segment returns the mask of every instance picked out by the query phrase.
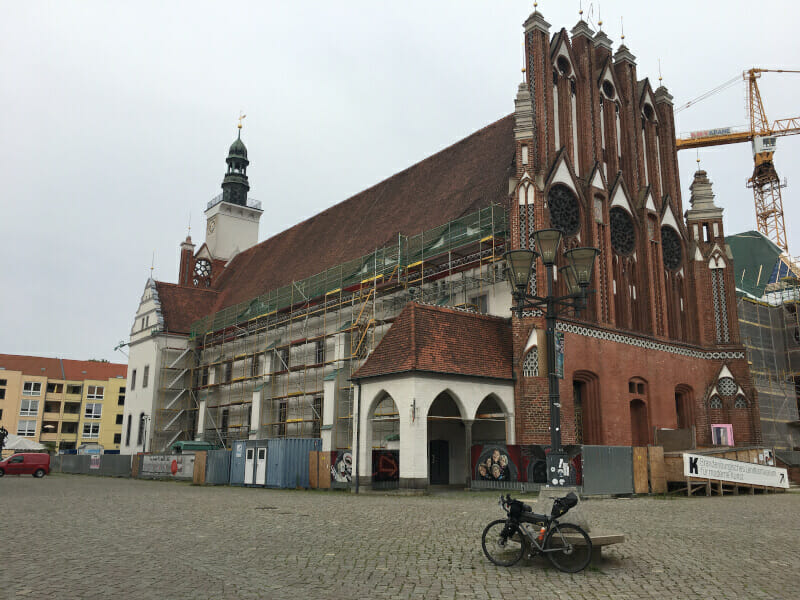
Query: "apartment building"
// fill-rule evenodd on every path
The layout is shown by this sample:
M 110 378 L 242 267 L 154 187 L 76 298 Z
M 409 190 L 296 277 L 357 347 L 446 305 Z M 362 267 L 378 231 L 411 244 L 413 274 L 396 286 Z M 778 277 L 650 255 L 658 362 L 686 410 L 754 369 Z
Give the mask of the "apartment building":
M 72 450 L 85 443 L 97 443 L 107 451 L 119 450 L 122 436 L 122 420 L 126 391 L 127 365 L 96 361 L 84 361 L 43 357 L 0 354 L 0 422 L 9 432 L 43 444 L 55 450 Z

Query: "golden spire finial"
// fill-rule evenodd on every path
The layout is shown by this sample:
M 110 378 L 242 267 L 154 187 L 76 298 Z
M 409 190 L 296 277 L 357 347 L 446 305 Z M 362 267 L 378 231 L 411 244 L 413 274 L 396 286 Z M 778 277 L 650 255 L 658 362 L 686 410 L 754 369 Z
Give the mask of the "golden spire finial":
M 698 172 L 700 169 L 700 164 L 701 160 L 699 154 L 699 150 L 698 148 L 696 156 L 697 168 Z
M 582 4 L 582 0 L 579 0 L 579 16 L 581 21 L 583 20 L 583 16 L 582 18 L 583 13 Z
M 246 119 L 246 114 L 244 114 L 240 109 L 240 114 L 238 118 L 238 129 L 242 130 L 242 121 L 245 117 Z
M 602 27 L 603 23 L 601 15 L 601 10 L 600 3 L 598 0 L 598 26 L 600 31 L 602 31 Z
M 659 78 L 658 76 L 659 86 L 663 85 L 662 84 L 662 80 L 661 63 L 660 57 L 658 60 Z
M 621 25 L 621 40 L 623 40 L 625 39 L 624 30 L 624 25 L 623 18 L 621 15 L 620 19 Z

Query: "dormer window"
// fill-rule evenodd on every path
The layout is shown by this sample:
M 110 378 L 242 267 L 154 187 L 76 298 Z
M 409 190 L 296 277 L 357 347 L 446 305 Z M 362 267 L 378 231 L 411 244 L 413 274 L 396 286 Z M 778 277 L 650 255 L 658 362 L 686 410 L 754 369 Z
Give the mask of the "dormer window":
M 655 119 L 655 113 L 653 107 L 648 103 L 644 105 L 643 112 L 644 118 L 648 121 L 653 122 Z

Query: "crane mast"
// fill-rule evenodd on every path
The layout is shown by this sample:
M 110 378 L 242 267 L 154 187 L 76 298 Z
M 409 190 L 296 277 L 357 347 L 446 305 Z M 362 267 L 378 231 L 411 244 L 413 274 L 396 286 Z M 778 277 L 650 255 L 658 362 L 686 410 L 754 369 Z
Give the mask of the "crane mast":
M 757 81 L 763 72 L 800 73 L 799 71 L 753 68 L 743 73 L 743 78 L 748 84 L 749 129 L 739 130 L 729 127 L 690 133 L 688 137 L 676 139 L 677 150 L 729 144 L 750 141 L 752 146 L 754 161 L 753 175 L 747 180 L 747 187 L 753 189 L 758 230 L 776 244 L 783 252 L 788 253 L 781 189 L 787 185 L 781 182 L 775 169 L 773 161 L 777 137 L 800 133 L 800 117 L 777 120 L 771 124 L 767 118 Z

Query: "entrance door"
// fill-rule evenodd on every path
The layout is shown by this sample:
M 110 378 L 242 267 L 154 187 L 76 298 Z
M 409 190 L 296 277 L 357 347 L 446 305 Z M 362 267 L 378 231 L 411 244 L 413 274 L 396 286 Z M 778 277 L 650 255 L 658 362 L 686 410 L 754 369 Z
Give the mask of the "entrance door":
M 246 453 L 245 463 L 244 478 L 244 483 L 247 485 L 253 485 L 254 465 L 254 452 L 255 452 L 253 448 L 247 448 Z
M 267 448 L 263 447 L 258 447 L 257 452 L 255 480 L 255 485 L 266 485 L 267 453 Z
M 649 444 L 649 432 L 647 408 L 644 402 L 638 398 L 630 402 L 632 446 L 645 446 Z
M 431 485 L 445 485 L 449 484 L 449 445 L 447 440 L 431 440 L 429 443 L 429 480 Z

